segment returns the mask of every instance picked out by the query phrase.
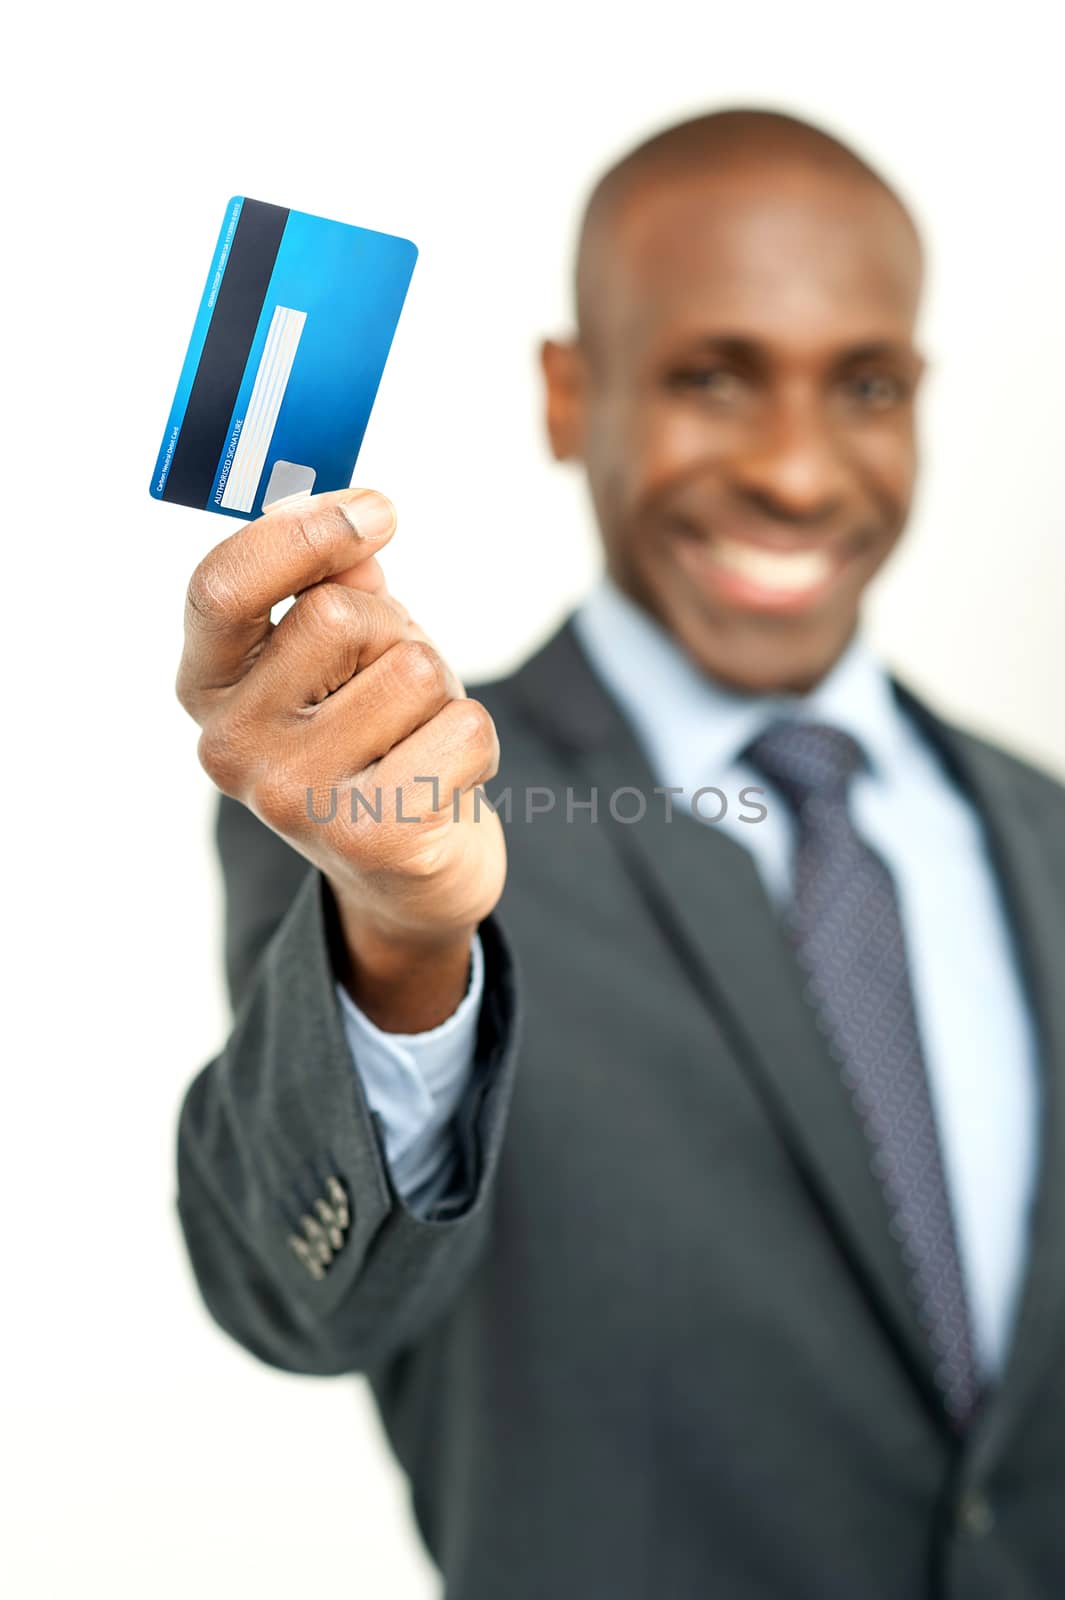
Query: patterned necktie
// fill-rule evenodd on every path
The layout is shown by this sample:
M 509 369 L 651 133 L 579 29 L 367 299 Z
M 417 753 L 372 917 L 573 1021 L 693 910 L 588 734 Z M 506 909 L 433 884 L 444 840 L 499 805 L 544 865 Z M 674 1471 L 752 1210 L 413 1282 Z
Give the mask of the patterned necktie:
M 892 876 L 881 859 L 855 832 L 848 810 L 848 785 L 865 760 L 860 745 L 841 729 L 815 723 L 783 720 L 772 723 L 745 751 L 747 758 L 784 796 L 798 819 L 794 887 L 789 930 L 814 1008 L 870 1141 L 873 1167 L 888 1203 L 892 1230 L 909 1271 L 913 1296 L 936 1360 L 936 1376 L 950 1416 L 959 1428 L 972 1416 L 980 1390 L 965 1289 L 913 1003 L 902 928 Z

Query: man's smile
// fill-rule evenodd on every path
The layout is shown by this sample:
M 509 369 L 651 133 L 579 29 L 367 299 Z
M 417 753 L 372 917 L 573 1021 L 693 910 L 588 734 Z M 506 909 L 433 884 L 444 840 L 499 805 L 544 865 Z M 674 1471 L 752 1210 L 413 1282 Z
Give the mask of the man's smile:
M 678 564 L 709 600 L 753 612 L 795 613 L 814 607 L 828 597 L 850 572 L 854 561 L 864 547 L 865 540 L 851 538 L 845 541 L 778 539 L 727 536 L 696 531 L 687 524 L 674 530 L 670 542 Z

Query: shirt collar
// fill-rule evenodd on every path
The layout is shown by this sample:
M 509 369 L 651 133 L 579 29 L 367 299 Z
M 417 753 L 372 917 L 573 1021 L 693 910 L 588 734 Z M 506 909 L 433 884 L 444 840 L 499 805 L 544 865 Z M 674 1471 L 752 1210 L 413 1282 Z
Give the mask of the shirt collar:
M 826 677 L 809 694 L 745 694 L 719 683 L 696 666 L 661 624 L 614 584 L 605 572 L 574 616 L 574 627 L 586 655 L 630 722 L 661 782 L 694 788 L 698 781 L 714 781 L 736 762 L 745 746 L 774 718 L 796 716 L 828 723 L 850 733 L 863 747 L 875 778 L 890 778 L 905 739 L 904 717 L 895 699 L 888 674 L 858 633 Z

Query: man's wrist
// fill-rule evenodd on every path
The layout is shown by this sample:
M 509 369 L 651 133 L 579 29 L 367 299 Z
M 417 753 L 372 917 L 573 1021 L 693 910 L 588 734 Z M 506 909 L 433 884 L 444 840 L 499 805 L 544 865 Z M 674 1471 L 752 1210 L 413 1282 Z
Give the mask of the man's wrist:
M 436 1027 L 455 1012 L 468 988 L 471 948 L 477 926 L 422 935 L 377 927 L 357 909 L 346 906 L 338 895 L 337 902 L 342 943 L 338 979 L 358 1007 L 378 1028 L 391 1033 L 420 1033 Z

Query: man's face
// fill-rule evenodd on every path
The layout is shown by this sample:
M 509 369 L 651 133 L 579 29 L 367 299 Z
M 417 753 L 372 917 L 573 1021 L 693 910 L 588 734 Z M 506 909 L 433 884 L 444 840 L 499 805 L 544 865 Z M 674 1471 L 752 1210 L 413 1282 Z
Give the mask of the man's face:
M 921 276 L 916 240 L 891 199 L 870 182 L 809 169 L 781 166 L 644 182 L 621 199 L 591 251 L 591 312 L 579 346 L 545 346 L 550 429 L 557 454 L 584 460 L 612 578 L 665 625 L 699 667 L 731 685 L 754 691 L 809 688 L 833 665 L 855 629 L 862 591 L 896 543 L 906 519 L 915 477 L 914 399 L 922 364 L 912 339 Z

